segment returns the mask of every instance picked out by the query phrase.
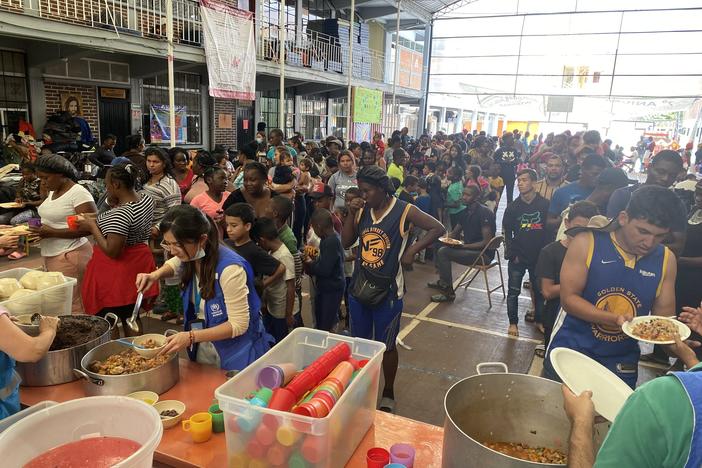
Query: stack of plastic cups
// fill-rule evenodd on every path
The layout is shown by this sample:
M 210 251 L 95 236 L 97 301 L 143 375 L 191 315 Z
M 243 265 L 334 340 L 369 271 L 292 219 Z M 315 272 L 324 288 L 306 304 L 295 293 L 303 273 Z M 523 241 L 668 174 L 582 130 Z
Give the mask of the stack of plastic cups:
M 347 361 L 342 361 L 336 367 L 308 397 L 303 402 L 293 409 L 293 413 L 311 417 L 322 418 L 328 414 L 339 399 L 349 384 L 351 380 L 354 370 L 353 364 Z
M 389 463 L 390 459 L 390 453 L 386 450 L 379 447 L 375 447 L 368 450 L 367 455 L 367 468 L 383 468 Z
M 257 378 L 257 383 L 259 387 L 266 387 L 272 389 L 283 387 L 288 384 L 297 373 L 297 369 L 295 365 L 291 363 L 284 363 L 282 364 L 266 366 L 259 371 Z
M 247 412 L 245 415 L 242 415 L 237 418 L 237 425 L 241 432 L 250 433 L 260 424 L 260 412 L 252 410 Z M 271 389 L 264 387 L 259 389 L 253 397 L 249 401 L 250 405 L 263 408 L 267 407 L 272 395 Z
M 390 451 L 390 458 L 392 463 L 396 463 L 401 465 L 407 468 L 413 468 L 413 466 L 415 455 L 415 451 L 414 447 L 408 444 L 398 443 L 391 446 Z

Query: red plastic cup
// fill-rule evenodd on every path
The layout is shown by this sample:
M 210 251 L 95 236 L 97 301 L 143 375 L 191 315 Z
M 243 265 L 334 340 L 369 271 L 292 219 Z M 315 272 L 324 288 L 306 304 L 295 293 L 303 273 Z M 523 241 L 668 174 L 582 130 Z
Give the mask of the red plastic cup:
M 69 230 L 78 230 L 77 217 L 79 216 L 75 215 L 70 215 L 66 217 L 66 220 Z
M 276 434 L 275 430 L 273 430 L 265 425 L 260 425 L 256 430 L 256 438 L 258 442 L 267 447 L 275 442 Z
M 255 438 L 252 438 L 247 444 L 246 450 L 249 456 L 253 458 L 262 458 L 265 456 L 267 448 L 262 444 Z
M 390 454 L 385 448 L 375 447 L 368 450 L 367 455 L 367 468 L 384 468 L 390 461 Z
M 321 436 L 317 436 L 307 435 L 301 447 L 301 452 L 305 460 L 313 464 L 320 463 L 324 459 L 326 450 L 324 440 Z

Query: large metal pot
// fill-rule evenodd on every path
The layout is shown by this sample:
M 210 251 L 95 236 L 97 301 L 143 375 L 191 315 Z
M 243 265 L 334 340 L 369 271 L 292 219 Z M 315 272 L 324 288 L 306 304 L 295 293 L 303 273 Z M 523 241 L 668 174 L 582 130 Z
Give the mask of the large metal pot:
M 125 395 L 137 391 L 147 390 L 162 394 L 175 385 L 179 379 L 179 362 L 177 353 L 172 353 L 167 362 L 160 366 L 143 372 L 121 375 L 103 375 L 92 372 L 88 367 L 93 361 L 102 361 L 115 354 L 125 351 L 126 346 L 117 341 L 111 341 L 96 347 L 84 356 L 80 363 L 80 369 L 74 369 L 75 374 L 84 380 L 84 387 L 88 396 L 119 395 Z M 133 337 L 126 340 L 132 341 Z
M 523 443 L 533 447 L 548 447 L 567 453 L 570 423 L 564 411 L 561 387 L 559 383 L 531 375 L 509 373 L 506 365 L 502 363 L 482 363 L 475 368 L 478 374 L 460 381 L 452 386 L 446 394 L 444 404 L 446 416 L 444 431 L 442 468 L 491 467 L 497 468 L 561 466 L 530 462 L 507 456 L 486 447 L 480 442 L 506 442 Z M 504 373 L 482 373 L 487 366 L 503 368 Z
M 112 319 L 112 323 L 102 317 L 86 315 L 65 316 L 60 320 L 75 320 L 88 321 L 97 326 L 107 326 L 105 332 L 97 338 L 80 345 L 60 350 L 50 351 L 39 361 L 32 363 L 25 363 L 17 362 L 16 370 L 22 379 L 21 386 L 44 386 L 57 385 L 73 381 L 78 378 L 73 371 L 80 363 L 82 358 L 91 350 L 97 346 L 109 341 L 112 330 L 119 320 L 117 316 L 111 313 L 105 316 Z

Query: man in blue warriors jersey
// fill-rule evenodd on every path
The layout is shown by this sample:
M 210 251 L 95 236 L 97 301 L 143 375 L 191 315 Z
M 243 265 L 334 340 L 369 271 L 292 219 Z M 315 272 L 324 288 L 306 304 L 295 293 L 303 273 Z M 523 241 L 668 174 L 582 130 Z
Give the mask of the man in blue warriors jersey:
M 637 316 L 653 315 L 670 316 L 675 314 L 675 301 L 674 288 L 676 272 L 676 259 L 667 247 L 661 245 L 678 216 L 685 216 L 678 211 L 679 203 L 674 193 L 662 187 L 645 186 L 634 193 L 625 211 L 621 212 L 606 229 L 590 230 L 577 234 L 570 245 L 561 270 L 561 310 L 555 324 L 544 367 L 544 375 L 558 380 L 550 361 L 550 351 L 561 346 L 576 350 L 594 359 L 612 371 L 633 388 L 636 384 L 640 350 L 637 341 L 630 338 L 621 331 L 622 324 Z

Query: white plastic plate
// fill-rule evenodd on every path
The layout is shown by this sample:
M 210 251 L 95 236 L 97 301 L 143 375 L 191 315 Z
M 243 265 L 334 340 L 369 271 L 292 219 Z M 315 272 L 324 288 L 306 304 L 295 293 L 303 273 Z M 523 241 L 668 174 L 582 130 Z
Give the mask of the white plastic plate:
M 577 395 L 587 390 L 592 391 L 592 400 L 597 413 L 612 422 L 633 391 L 625 382 L 604 366 L 582 353 L 566 348 L 556 348 L 550 352 L 551 362 L 556 372 L 567 386 Z

